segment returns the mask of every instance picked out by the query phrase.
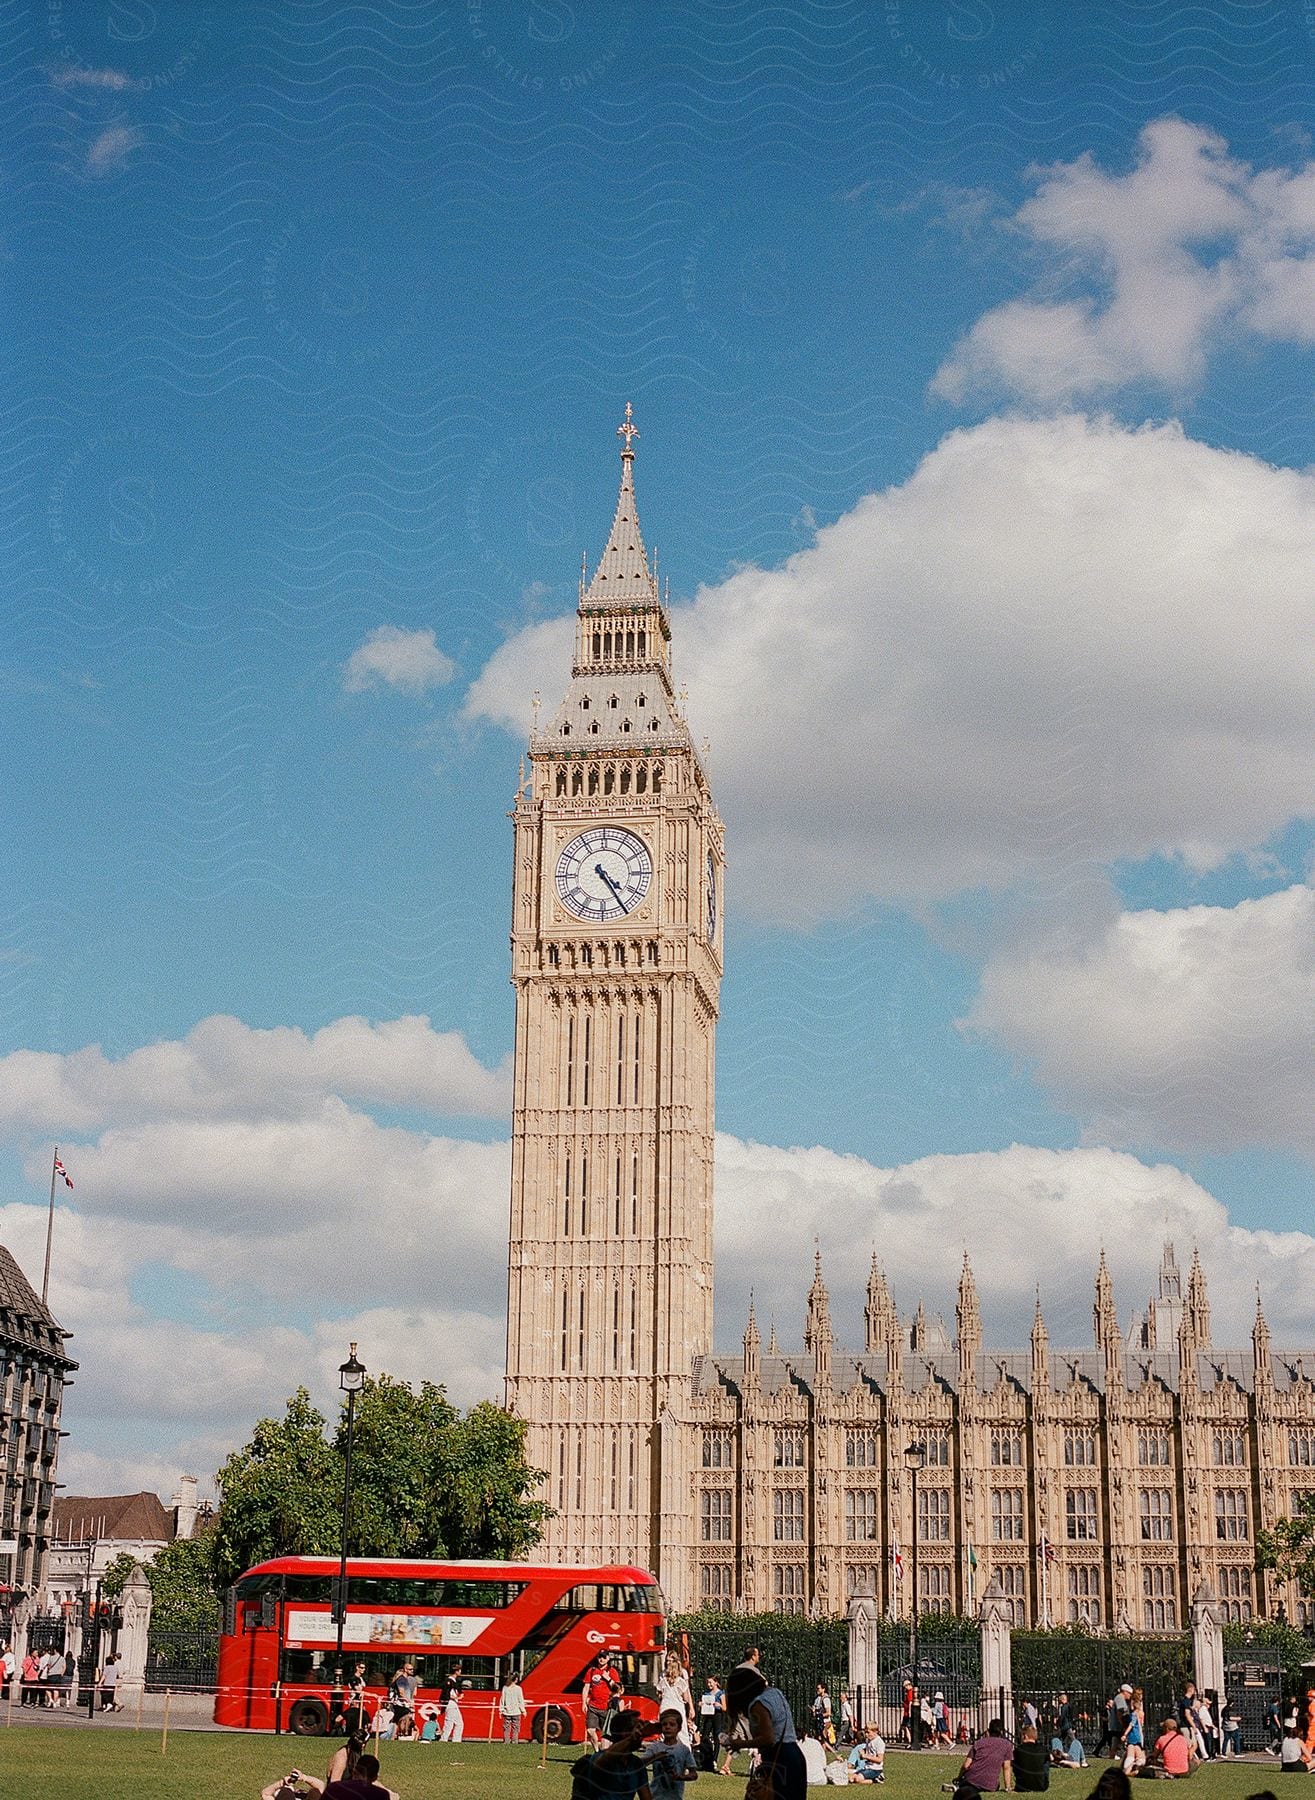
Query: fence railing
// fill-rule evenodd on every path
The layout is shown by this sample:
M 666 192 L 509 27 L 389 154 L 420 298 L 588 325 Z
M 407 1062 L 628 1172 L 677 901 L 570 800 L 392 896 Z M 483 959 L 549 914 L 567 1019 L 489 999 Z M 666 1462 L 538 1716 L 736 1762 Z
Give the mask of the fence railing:
M 216 1683 L 219 1639 L 216 1630 L 194 1631 L 152 1632 L 148 1640 L 145 1681 L 147 1691 L 160 1692 L 167 1688 L 176 1693 L 213 1691 Z

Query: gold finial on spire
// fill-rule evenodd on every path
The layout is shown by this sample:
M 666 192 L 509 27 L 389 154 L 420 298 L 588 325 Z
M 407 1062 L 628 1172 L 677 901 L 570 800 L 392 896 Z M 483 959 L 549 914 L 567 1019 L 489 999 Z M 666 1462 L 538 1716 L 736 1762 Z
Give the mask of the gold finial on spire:
M 638 429 L 632 422 L 632 404 L 627 400 L 625 407 L 625 415 L 622 424 L 618 427 L 617 435 L 625 440 L 622 456 L 633 456 L 632 439 L 640 435 Z

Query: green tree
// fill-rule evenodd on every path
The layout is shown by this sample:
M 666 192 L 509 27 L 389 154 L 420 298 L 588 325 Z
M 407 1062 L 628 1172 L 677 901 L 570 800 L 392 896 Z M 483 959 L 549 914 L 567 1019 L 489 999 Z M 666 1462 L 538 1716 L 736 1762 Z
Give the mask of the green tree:
M 1315 1592 L 1315 1493 L 1296 1494 L 1290 1516 L 1259 1532 L 1257 1537 L 1258 1565 L 1263 1570 L 1272 1568 L 1283 1582 L 1296 1582 L 1303 1593 Z
M 214 1533 L 208 1530 L 191 1539 L 179 1539 L 162 1547 L 145 1569 L 152 1595 L 152 1628 L 167 1631 L 197 1631 L 219 1627 L 221 1610 L 216 1590 Z
M 325 1438 L 325 1418 L 311 1403 L 308 1392 L 300 1387 L 287 1403 L 283 1419 L 265 1418 L 258 1421 L 249 1444 L 229 1457 L 217 1475 L 221 1501 L 215 1525 L 213 1559 L 216 1580 L 222 1588 L 235 1580 L 246 1568 L 280 1554 L 333 1554 L 338 1546 L 342 1488 L 342 1460 Z
M 367 1381 L 356 1402 L 348 1547 L 353 1554 L 404 1557 L 513 1557 L 534 1545 L 550 1509 L 533 1495 L 545 1476 L 524 1461 L 525 1425 L 490 1402 L 479 1403 L 463 1417 L 436 1383 L 423 1382 L 416 1388 L 385 1375 Z M 301 1389 L 289 1400 L 283 1420 L 261 1419 L 250 1444 L 230 1457 L 218 1477 L 221 1499 L 214 1535 L 214 1574 L 220 1588 L 229 1584 L 248 1566 L 279 1554 L 338 1554 L 346 1441 L 345 1408 L 329 1441 L 324 1418 Z
M 112 1600 L 119 1597 L 139 1560 L 129 1552 L 125 1551 L 116 1555 L 106 1566 L 101 1575 L 99 1584 L 103 1598 Z

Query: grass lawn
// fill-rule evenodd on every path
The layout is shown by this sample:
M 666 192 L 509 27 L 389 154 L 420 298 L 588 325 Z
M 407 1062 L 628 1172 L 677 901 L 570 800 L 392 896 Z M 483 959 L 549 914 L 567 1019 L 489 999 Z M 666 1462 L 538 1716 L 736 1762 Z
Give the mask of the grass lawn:
M 174 1731 L 162 1758 L 158 1730 L 15 1727 L 0 1730 L 0 1795 L 46 1800 L 192 1800 L 255 1800 L 262 1786 L 295 1765 L 323 1778 L 330 1748 L 325 1740 Z M 461 1746 L 383 1745 L 381 1778 L 408 1800 L 479 1800 L 540 1795 L 567 1800 L 571 1765 L 584 1751 L 578 1746 L 550 1749 L 546 1768 L 540 1773 L 537 1749 L 471 1743 Z M 890 1755 L 884 1793 L 891 1800 L 938 1800 L 940 1783 L 956 1771 L 959 1757 L 919 1753 Z M 1276 1789 L 1277 1764 L 1213 1764 L 1191 1778 L 1196 1800 L 1240 1800 L 1265 1788 Z M 1050 1792 L 1061 1800 L 1086 1800 L 1104 1763 L 1087 1773 L 1054 1771 Z M 701 1777 L 701 1786 L 734 1800 L 743 1795 L 743 1778 Z M 1145 1783 L 1134 1791 L 1147 1799 L 1165 1789 Z

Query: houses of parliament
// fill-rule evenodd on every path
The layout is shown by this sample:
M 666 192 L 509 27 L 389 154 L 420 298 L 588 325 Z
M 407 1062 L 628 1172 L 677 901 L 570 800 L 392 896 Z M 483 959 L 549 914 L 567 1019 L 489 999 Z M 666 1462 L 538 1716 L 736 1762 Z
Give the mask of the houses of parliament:
M 902 1316 L 874 1258 L 861 1349 L 835 1343 L 820 1257 L 807 1295 L 802 1349 L 763 1345 L 751 1308 L 737 1356 L 712 1351 L 714 1044 L 722 969 L 724 832 L 672 669 L 669 615 L 640 530 L 634 484 L 636 427 L 626 406 L 615 519 L 592 576 L 582 574 L 572 663 L 560 706 L 534 728 L 513 814 L 512 979 L 516 998 L 506 1404 L 526 1421 L 528 1459 L 548 1474 L 545 1552 L 565 1560 L 638 1563 L 657 1574 L 673 1607 L 840 1613 L 859 1582 L 893 1615 L 908 1615 L 916 1559 L 919 1610 L 965 1612 L 997 1577 L 1018 1622 L 1176 1630 L 1204 1577 L 1237 1621 L 1285 1607 L 1296 1624 L 1315 1623 L 1308 1600 L 1256 1572 L 1256 1535 L 1315 1484 L 1315 1359 L 1274 1349 L 1259 1300 L 1249 1348 L 1214 1347 L 1205 1274 L 1195 1256 L 1185 1277 L 1166 1244 L 1154 1294 L 1133 1329 L 1123 1332 L 1104 1255 L 1095 1273 L 1092 1345 L 1052 1347 L 1040 1304 L 1025 1349 L 988 1350 L 969 1259 L 960 1273 L 953 1334 L 922 1308 Z

